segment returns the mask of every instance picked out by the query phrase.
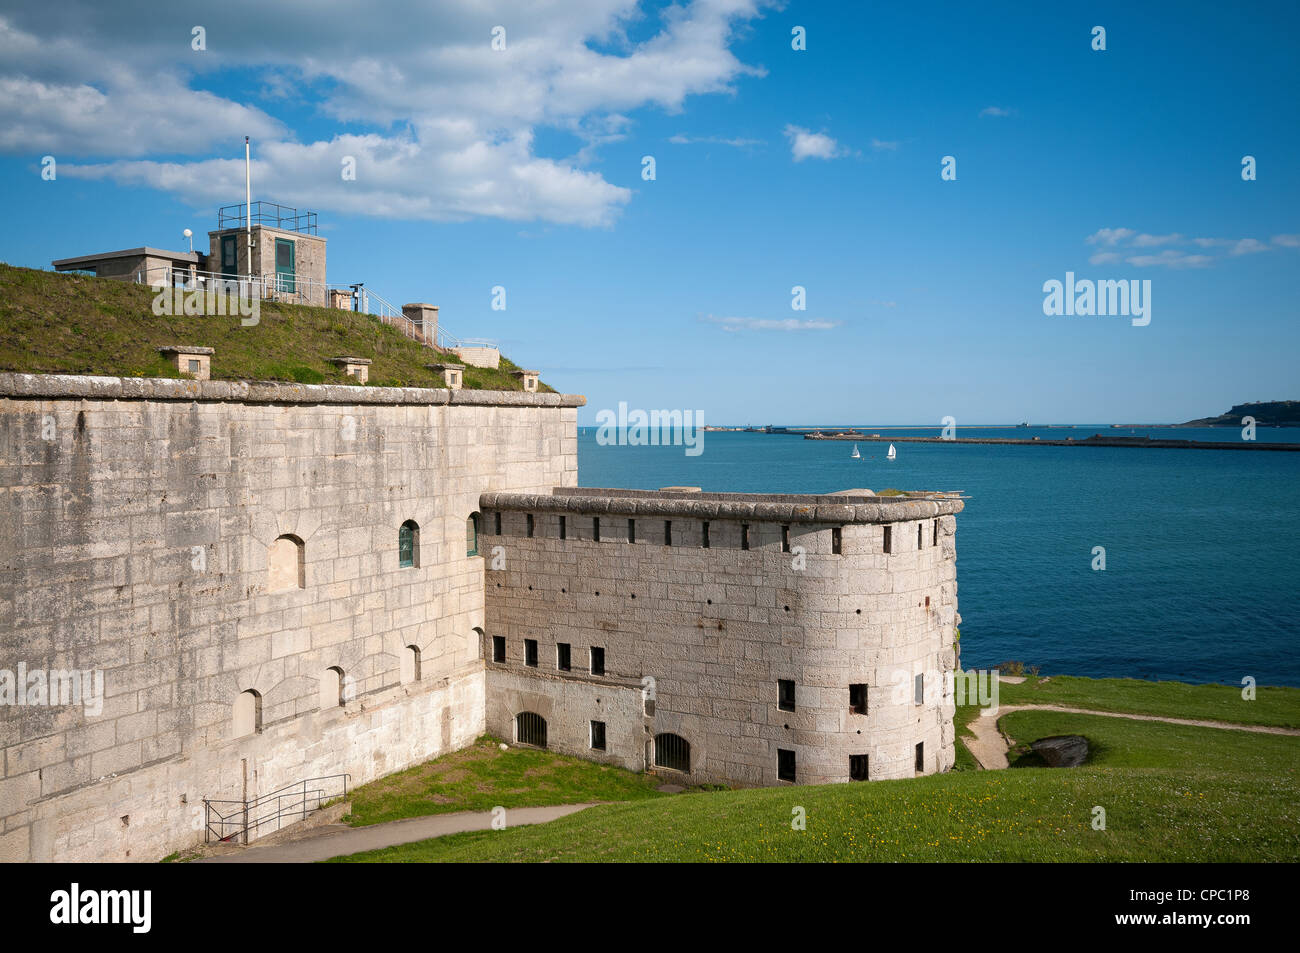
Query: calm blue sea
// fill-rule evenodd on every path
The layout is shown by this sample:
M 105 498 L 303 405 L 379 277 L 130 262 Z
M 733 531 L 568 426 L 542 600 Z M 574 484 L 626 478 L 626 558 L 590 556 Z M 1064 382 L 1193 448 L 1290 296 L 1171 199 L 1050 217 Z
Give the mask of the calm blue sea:
M 1195 450 L 899 444 L 895 462 L 885 460 L 886 444 L 860 443 L 863 460 L 850 460 L 851 443 L 805 440 L 798 436 L 708 432 L 700 456 L 687 457 L 683 447 L 600 446 L 595 427 L 579 428 L 579 475 L 582 486 L 651 489 L 668 485 L 695 485 L 709 491 L 821 493 L 850 488 L 963 490 L 969 498 L 956 530 L 963 665 L 982 668 L 1013 659 L 1040 666 L 1042 673 L 1239 683 L 1248 674 L 1262 684 L 1300 685 L 1300 453 Z M 1077 428 L 961 429 L 958 435 L 1081 439 L 1094 432 L 1127 436 L 1131 431 L 1081 426 Z M 1240 439 L 1236 429 L 1134 428 L 1135 435 L 1221 441 Z M 1300 428 L 1259 430 L 1259 441 L 1300 441 Z M 871 434 L 937 436 L 936 429 L 857 428 Z M 1106 547 L 1106 571 L 1091 570 L 1094 546 Z

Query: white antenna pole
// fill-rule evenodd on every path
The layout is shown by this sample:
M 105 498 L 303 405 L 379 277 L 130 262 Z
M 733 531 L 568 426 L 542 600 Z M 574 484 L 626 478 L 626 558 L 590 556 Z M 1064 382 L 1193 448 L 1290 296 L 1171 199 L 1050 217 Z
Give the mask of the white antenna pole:
M 253 266 L 251 228 L 251 169 L 249 137 L 245 136 L 246 156 L 246 233 L 248 274 L 251 278 L 253 272 Z

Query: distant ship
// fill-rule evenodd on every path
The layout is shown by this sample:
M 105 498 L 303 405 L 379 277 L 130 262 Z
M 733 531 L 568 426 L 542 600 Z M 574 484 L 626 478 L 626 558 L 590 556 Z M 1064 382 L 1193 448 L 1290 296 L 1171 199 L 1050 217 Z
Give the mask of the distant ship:
M 895 460 L 897 453 L 895 446 L 891 443 L 888 449 L 887 455 L 887 459 L 891 461 Z
M 851 456 L 852 459 L 860 459 L 861 457 L 857 444 L 855 444 L 852 451 Z

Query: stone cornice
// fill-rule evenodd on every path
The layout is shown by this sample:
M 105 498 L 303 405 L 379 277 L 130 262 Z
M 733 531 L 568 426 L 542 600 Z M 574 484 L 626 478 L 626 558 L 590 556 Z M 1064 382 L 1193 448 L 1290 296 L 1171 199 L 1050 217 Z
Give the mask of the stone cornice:
M 227 402 L 252 403 L 423 405 L 544 407 L 578 407 L 586 404 L 585 396 L 515 391 L 474 390 L 450 390 L 441 388 L 383 387 L 331 384 L 140 378 L 0 372 L 0 398 L 48 400 L 60 399 Z

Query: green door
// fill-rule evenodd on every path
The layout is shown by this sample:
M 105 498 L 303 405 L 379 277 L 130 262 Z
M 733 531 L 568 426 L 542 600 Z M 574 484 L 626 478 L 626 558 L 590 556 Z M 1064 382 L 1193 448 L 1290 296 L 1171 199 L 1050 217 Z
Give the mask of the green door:
M 278 291 L 291 293 L 295 292 L 295 245 L 293 241 L 285 239 L 277 238 L 275 246 L 275 257 L 276 287 Z
M 237 235 L 227 235 L 221 237 L 221 272 L 223 277 L 234 278 L 238 276 L 237 261 Z

